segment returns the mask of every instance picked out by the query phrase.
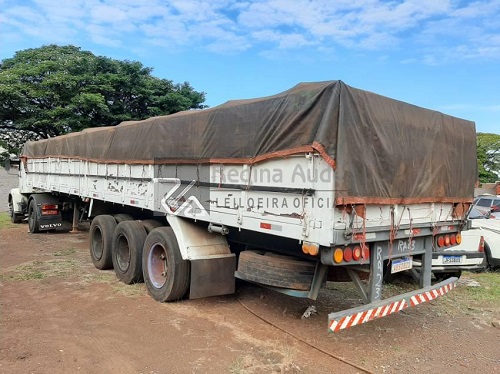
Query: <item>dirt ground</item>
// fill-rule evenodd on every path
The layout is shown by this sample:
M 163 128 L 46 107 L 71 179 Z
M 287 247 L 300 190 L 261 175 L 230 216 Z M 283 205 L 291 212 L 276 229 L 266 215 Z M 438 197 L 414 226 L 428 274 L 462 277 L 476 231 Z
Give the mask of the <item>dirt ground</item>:
M 26 224 L 8 225 L 0 230 L 0 302 L 1 306 L 0 335 L 0 373 L 226 373 L 346 373 L 368 372 L 385 373 L 406 372 L 431 373 L 446 372 L 461 373 L 480 372 L 487 373 L 500 372 L 500 329 L 491 326 L 491 321 L 500 311 L 495 309 L 460 308 L 452 293 L 433 302 L 335 334 L 326 333 L 327 313 L 356 304 L 359 300 L 353 292 L 341 292 L 335 288 L 323 292 L 316 302 L 293 298 L 253 285 L 240 283 L 235 295 L 161 304 L 148 297 L 144 284 L 128 286 L 119 283 L 112 271 L 98 271 L 93 267 L 88 254 L 88 232 L 28 234 Z M 311 303 L 317 307 L 319 313 L 304 320 L 299 317 Z M 251 313 L 249 309 L 272 324 L 266 322 Z
M 0 373 L 288 373 L 407 373 L 469 373 L 473 372 L 500 373 L 500 329 L 492 326 L 491 321 L 500 318 L 500 303 L 481 306 L 467 304 L 467 286 L 461 285 L 447 296 L 424 305 L 334 334 L 327 334 L 327 314 L 360 304 L 359 296 L 343 284 L 331 284 L 315 302 L 290 297 L 253 285 L 240 283 L 234 295 L 161 304 L 149 297 L 143 283 L 127 286 L 119 282 L 112 271 L 98 271 L 93 267 L 88 252 L 88 232 L 28 234 L 27 224 L 13 225 L 5 222 L 6 214 L 0 215 L 0 257 Z M 16 185 L 16 176 L 7 175 L 2 169 L 0 173 L 0 211 L 7 211 L 7 191 Z M 319 312 L 308 319 L 299 318 L 309 305 L 315 305 Z

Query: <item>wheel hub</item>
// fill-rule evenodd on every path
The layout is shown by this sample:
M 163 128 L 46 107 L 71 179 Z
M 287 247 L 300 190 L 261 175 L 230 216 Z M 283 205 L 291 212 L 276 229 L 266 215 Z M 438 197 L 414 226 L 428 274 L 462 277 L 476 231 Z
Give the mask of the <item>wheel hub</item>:
M 148 272 L 151 283 L 155 288 L 159 288 L 163 287 L 167 280 L 168 270 L 166 252 L 165 248 L 160 244 L 157 243 L 149 249 L 148 260 Z

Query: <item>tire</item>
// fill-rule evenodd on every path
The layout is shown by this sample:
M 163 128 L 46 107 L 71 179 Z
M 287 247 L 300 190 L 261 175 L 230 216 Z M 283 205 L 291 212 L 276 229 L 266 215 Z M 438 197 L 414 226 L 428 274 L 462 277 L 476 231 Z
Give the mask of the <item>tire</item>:
M 38 214 L 37 213 L 38 208 L 36 203 L 34 199 L 33 199 L 29 202 L 28 211 L 28 225 L 30 233 L 39 233 L 40 231 Z
M 13 204 L 11 199 L 9 202 L 9 211 L 10 219 L 12 223 L 21 223 L 23 219 L 22 215 L 19 215 L 14 212 L 14 209 Z
M 104 270 L 113 268 L 112 255 L 113 239 L 114 231 L 117 225 L 113 216 L 109 215 L 99 215 L 93 219 L 89 232 L 90 240 L 89 245 L 91 258 L 94 265 L 97 269 Z
M 142 220 L 141 222 L 145 229 L 148 234 L 155 228 L 164 226 L 160 221 L 153 219 L 149 219 L 147 220 Z
M 455 270 L 457 271 L 452 271 L 439 273 L 435 273 L 434 275 L 437 281 L 443 281 L 451 277 L 455 277 L 459 278 L 461 277 L 462 271 L 460 270 Z
M 240 253 L 238 264 L 238 273 L 243 279 L 254 282 L 276 287 L 298 290 L 310 290 L 316 267 L 316 263 L 297 259 L 293 257 L 273 254 L 268 252 L 251 251 L 247 250 Z
M 142 224 L 138 221 L 124 221 L 117 224 L 113 235 L 112 258 L 113 265 L 117 278 L 125 284 L 129 284 L 141 282 L 143 277 L 142 270 L 142 249 L 147 236 L 146 232 Z
M 187 292 L 189 287 L 190 277 L 190 264 L 188 260 L 183 260 L 180 251 L 177 240 L 171 227 L 159 227 L 150 232 L 144 244 L 143 257 L 143 265 L 144 281 L 150 295 L 157 301 L 162 302 L 180 300 Z
M 484 246 L 484 248 L 486 264 L 486 269 L 489 270 L 494 270 L 495 268 L 496 267 L 492 265 L 491 256 L 491 251 L 489 246 L 485 241 Z
M 131 221 L 135 219 L 130 215 L 128 214 L 115 214 L 113 216 L 117 224 L 118 224 L 125 221 Z

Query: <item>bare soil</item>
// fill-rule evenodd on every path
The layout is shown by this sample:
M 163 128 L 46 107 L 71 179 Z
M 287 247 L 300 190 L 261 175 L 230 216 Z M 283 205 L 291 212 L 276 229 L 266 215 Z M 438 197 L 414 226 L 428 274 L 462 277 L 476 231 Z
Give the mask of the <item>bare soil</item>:
M 149 297 L 143 283 L 127 286 L 119 282 L 112 271 L 99 271 L 94 268 L 88 255 L 88 232 L 29 234 L 25 224 L 0 227 L 0 373 L 324 373 L 356 373 L 365 371 L 379 373 L 413 372 L 418 373 L 489 373 L 500 372 L 500 329 L 493 327 L 490 321 L 500 316 L 498 308 L 468 308 L 461 298 L 454 298 L 454 293 L 461 293 L 460 287 L 447 296 L 427 304 L 334 334 L 327 334 L 327 313 L 359 304 L 359 297 L 343 284 L 331 284 L 315 302 L 289 297 L 254 285 L 239 283 L 235 295 L 161 304 Z M 319 313 L 307 319 L 299 318 L 309 305 L 315 305 Z M 338 358 L 358 366 L 354 367 Z

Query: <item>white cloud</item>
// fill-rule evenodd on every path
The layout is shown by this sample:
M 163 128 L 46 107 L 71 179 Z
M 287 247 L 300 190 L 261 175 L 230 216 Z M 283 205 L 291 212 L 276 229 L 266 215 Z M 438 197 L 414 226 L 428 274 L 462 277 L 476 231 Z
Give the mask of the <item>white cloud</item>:
M 481 58 L 500 59 L 500 0 L 486 0 L 464 3 L 451 0 L 403 0 L 393 1 L 371 0 L 246 0 L 174 0 L 167 2 L 159 0 L 76 0 L 61 2 L 50 0 L 1 0 L 3 4 L 0 15 L 3 24 L 19 34 L 37 38 L 44 43 L 51 40 L 75 43 L 75 37 L 87 38 L 98 44 L 122 49 L 133 43 L 140 45 L 176 46 L 180 48 L 206 49 L 216 53 L 238 52 L 253 48 L 267 52 L 273 46 L 286 51 L 305 46 L 320 49 L 334 49 L 338 46 L 358 50 L 378 50 L 385 54 L 396 48 L 407 50 L 402 62 L 418 59 L 431 65 L 453 60 Z

